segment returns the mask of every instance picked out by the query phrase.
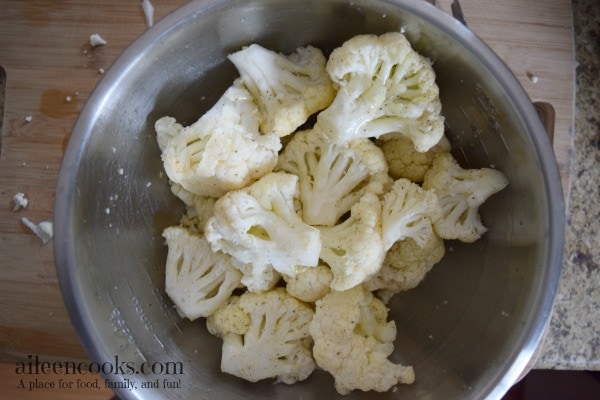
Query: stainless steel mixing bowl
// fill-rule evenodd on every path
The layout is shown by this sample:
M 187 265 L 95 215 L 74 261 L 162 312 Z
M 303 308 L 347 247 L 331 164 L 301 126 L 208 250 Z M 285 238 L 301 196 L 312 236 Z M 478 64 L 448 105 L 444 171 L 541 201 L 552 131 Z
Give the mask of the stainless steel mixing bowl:
M 163 291 L 166 250 L 161 234 L 163 228 L 177 223 L 183 208 L 169 190 L 152 126 L 158 118 L 168 114 L 187 124 L 197 120 L 231 83 L 237 73 L 225 55 L 253 42 L 287 53 L 307 43 L 329 50 L 356 34 L 404 30 L 416 49 L 434 60 L 447 127 L 455 156 L 466 167 L 495 166 L 506 174 L 511 184 L 492 198 L 479 210 L 489 229 L 484 238 L 470 245 L 448 242 L 446 256 L 420 286 L 393 299 L 390 316 L 396 321 L 399 333 L 392 359 L 415 366 L 416 382 L 385 394 L 356 392 L 346 397 L 388 399 L 500 398 L 527 367 L 549 321 L 562 261 L 564 208 L 558 171 L 549 141 L 528 96 L 505 65 L 472 32 L 451 17 L 421 1 L 395 0 L 206 0 L 192 2 L 157 23 L 130 46 L 103 77 L 80 115 L 67 148 L 57 188 L 55 216 L 55 248 L 57 268 L 66 306 L 91 358 L 105 367 L 106 378 L 115 383 L 134 382 L 138 390 L 117 390 L 121 398 L 246 399 L 332 399 L 338 396 L 327 373 L 317 371 L 307 381 L 291 386 L 267 381 L 251 384 L 219 372 L 220 340 L 207 334 L 203 323 L 181 320 Z M 161 380 L 159 389 L 140 389 L 143 381 Z M 154 371 L 138 371 L 145 362 L 160 362 Z M 178 389 L 161 388 L 163 379 L 182 386 Z M 109 368 L 124 361 L 133 368 Z M 171 370 L 177 364 L 183 371 Z

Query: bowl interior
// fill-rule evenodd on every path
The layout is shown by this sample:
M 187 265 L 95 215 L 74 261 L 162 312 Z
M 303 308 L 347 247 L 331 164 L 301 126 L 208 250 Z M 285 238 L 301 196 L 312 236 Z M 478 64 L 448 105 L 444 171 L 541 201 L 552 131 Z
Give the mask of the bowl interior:
M 506 174 L 511 184 L 479 209 L 489 232 L 473 245 L 447 241 L 446 256 L 416 289 L 397 295 L 389 306 L 399 331 L 393 360 L 414 366 L 417 378 L 415 384 L 382 394 L 356 392 L 345 398 L 463 398 L 500 397 L 524 369 L 540 339 L 549 316 L 557 281 L 562 243 L 557 228 L 562 222 L 555 212 L 563 207 L 558 175 L 539 121 L 513 76 L 469 30 L 424 2 L 315 0 L 193 1 L 163 20 L 134 42 L 103 77 L 78 120 L 66 152 L 57 192 L 55 245 L 58 271 L 65 302 L 90 356 L 99 362 L 128 361 L 139 367 L 144 362 L 161 362 L 164 368 L 147 375 L 104 371 L 111 381 L 133 380 L 139 383 L 165 379 L 182 382 L 179 389 L 120 390 L 122 398 L 168 397 L 189 398 L 200 390 L 209 398 L 336 398 L 333 381 L 326 373 L 316 371 L 308 380 L 290 387 L 270 381 L 251 384 L 219 372 L 221 340 L 208 334 L 202 321 L 191 322 L 180 319 L 164 291 L 164 268 L 167 250 L 161 235 L 163 229 L 178 222 L 184 207 L 171 193 L 163 170 L 153 127 L 156 119 L 169 114 L 185 125 L 193 122 L 215 102 L 238 74 L 226 58 L 227 54 L 253 42 L 285 53 L 299 46 L 311 44 L 328 51 L 357 34 L 404 30 L 416 49 L 433 60 L 454 155 L 464 167 L 494 166 Z M 170 370 L 167 366 L 180 366 L 184 371 Z

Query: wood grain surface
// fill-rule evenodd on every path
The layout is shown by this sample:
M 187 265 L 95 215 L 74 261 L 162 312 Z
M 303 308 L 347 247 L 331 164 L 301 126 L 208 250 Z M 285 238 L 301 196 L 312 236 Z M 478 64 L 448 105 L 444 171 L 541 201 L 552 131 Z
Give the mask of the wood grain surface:
M 64 149 L 77 116 L 102 74 L 128 45 L 148 28 L 139 1 L 41 0 L 32 1 L 0 0 L 0 65 L 5 73 L 0 92 L 4 89 L 4 116 L 2 124 L 0 155 L 0 362 L 12 363 L 31 353 L 58 359 L 86 359 L 85 354 L 64 308 L 55 270 L 52 243 L 45 245 L 25 227 L 20 218 L 25 217 L 34 222 L 52 220 L 56 179 Z M 512 70 L 533 99 L 550 102 L 556 110 L 554 148 L 566 192 L 568 188 L 569 153 L 573 126 L 574 82 L 573 34 L 570 0 L 525 1 L 460 0 L 469 27 L 494 49 Z M 156 20 L 184 3 L 184 0 L 153 0 Z M 13 195 L 22 191 L 30 203 L 26 208 L 13 212 Z M 96 32 L 109 42 L 106 46 L 91 49 L 88 37 Z M 449 1 L 440 1 L 441 7 L 449 11 Z

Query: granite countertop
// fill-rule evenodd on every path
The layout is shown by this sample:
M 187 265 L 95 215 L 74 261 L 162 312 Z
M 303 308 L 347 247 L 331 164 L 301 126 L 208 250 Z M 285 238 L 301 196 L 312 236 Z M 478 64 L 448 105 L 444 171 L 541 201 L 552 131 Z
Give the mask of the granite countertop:
M 600 370 L 600 89 L 600 8 L 597 0 L 572 0 L 576 53 L 576 90 L 575 125 L 571 163 L 564 259 L 563 268 L 553 316 L 542 348 L 534 368 L 545 369 L 567 369 Z

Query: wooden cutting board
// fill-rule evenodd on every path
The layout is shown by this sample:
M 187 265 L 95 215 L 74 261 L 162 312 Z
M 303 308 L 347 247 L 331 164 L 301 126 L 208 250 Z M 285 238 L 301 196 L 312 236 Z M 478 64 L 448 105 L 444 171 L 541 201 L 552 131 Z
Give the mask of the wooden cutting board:
M 105 0 L 100 2 L 89 0 L 0 0 L 0 65 L 3 69 L 0 102 L 4 109 L 1 137 L 0 170 L 0 361 L 12 361 L 30 353 L 64 359 L 82 359 L 86 357 L 64 308 L 57 280 L 51 243 L 45 245 L 23 225 L 22 216 L 36 223 L 45 220 L 52 220 L 56 179 L 64 149 L 77 116 L 101 75 L 102 69 L 107 69 L 124 48 L 148 28 L 139 1 Z M 533 99 L 550 102 L 556 110 L 554 147 L 565 191 L 568 187 L 569 154 L 574 110 L 574 56 L 570 0 L 503 0 L 460 0 L 468 25 L 504 59 Z M 157 20 L 184 3 L 184 0 L 152 0 Z M 13 195 L 22 191 L 30 203 L 27 208 L 13 212 Z M 97 32 L 109 43 L 90 52 L 89 35 Z M 449 10 L 449 1 L 440 1 L 442 9 Z M 534 75 L 538 77 L 537 84 L 529 78 Z

